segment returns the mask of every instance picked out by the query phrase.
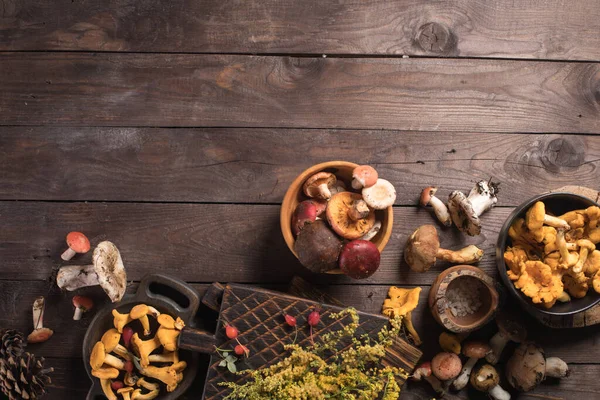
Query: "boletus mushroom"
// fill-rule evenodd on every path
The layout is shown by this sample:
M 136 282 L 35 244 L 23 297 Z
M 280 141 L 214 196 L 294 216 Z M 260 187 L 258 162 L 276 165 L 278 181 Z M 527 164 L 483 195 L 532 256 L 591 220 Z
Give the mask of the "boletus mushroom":
M 313 175 L 306 180 L 303 186 L 303 191 L 305 195 L 311 198 L 315 198 L 327 200 L 333 196 L 329 188 L 336 184 L 337 179 L 335 175 L 331 173 L 327 172 L 320 172 Z
M 367 278 L 374 274 L 379 267 L 380 263 L 380 253 L 376 245 L 369 241 L 361 240 L 354 240 L 345 244 L 339 256 L 339 266 L 343 273 L 354 279 L 362 279 Z
M 486 343 L 478 341 L 472 341 L 465 343 L 462 347 L 462 353 L 469 359 L 464 365 L 460 375 L 455 379 L 452 385 L 456 390 L 462 390 L 467 384 L 473 368 L 479 359 L 484 358 L 491 350 L 490 346 Z
M 481 230 L 481 223 L 479 217 L 486 211 L 492 208 L 497 202 L 497 196 L 499 183 L 495 183 L 490 180 L 489 183 L 483 180 L 476 183 L 474 188 L 470 191 L 468 197 L 459 191 L 453 191 L 449 197 L 448 206 L 452 220 L 457 228 L 461 231 L 473 236 L 479 235 Z
M 510 400 L 511 395 L 499 386 L 500 378 L 498 372 L 492 365 L 484 364 L 479 367 L 475 372 L 471 374 L 470 382 L 474 389 L 488 394 L 493 400 Z
M 351 240 L 358 239 L 368 233 L 375 223 L 375 213 L 366 206 L 359 194 L 348 192 L 342 192 L 334 195 L 330 198 L 326 211 L 327 219 L 331 227 L 337 234 L 346 239 Z
M 405 260 L 414 272 L 426 272 L 435 264 L 437 257 L 450 263 L 463 264 L 472 264 L 478 262 L 483 256 L 483 251 L 472 244 L 460 250 L 454 251 L 440 248 L 439 240 L 436 228 L 432 225 L 423 225 L 413 232 L 407 242 L 404 253 Z
M 452 220 L 448 209 L 446 205 L 438 198 L 435 195 L 438 189 L 437 187 L 428 187 L 422 190 L 420 201 L 420 205 L 423 207 L 431 206 L 432 207 L 437 218 L 443 225 L 448 226 L 452 226 Z
M 506 374 L 508 382 L 512 386 L 519 391 L 526 392 L 532 390 L 540 384 L 546 377 L 563 378 L 569 375 L 568 365 L 562 360 L 556 357 L 550 357 L 546 358 L 543 349 L 534 343 L 530 342 L 526 343 L 522 343 L 515 351 L 507 363 L 506 368 Z
M 61 258 L 65 261 L 72 259 L 77 253 L 81 254 L 86 253 L 90 250 L 90 243 L 87 237 L 83 233 L 79 232 L 70 232 L 66 237 L 66 241 L 69 248 L 61 254 Z
M 322 220 L 318 220 L 313 223 L 306 226 L 299 234 L 295 244 L 295 250 L 301 264 L 313 272 L 322 273 L 334 269 L 338 266 L 337 262 L 342 248 L 342 243 L 333 231 Z
M 492 350 L 486 356 L 486 360 L 491 364 L 495 365 L 499 360 L 502 353 L 506 345 L 509 341 L 513 341 L 517 343 L 521 343 L 525 341 L 527 336 L 527 332 L 522 323 L 513 316 L 505 312 L 502 311 L 497 313 L 495 320 L 498 327 L 498 332 L 491 338 L 489 344 Z
M 60 269 L 57 276 L 57 284 L 62 289 L 73 291 L 82 287 L 100 285 L 106 293 L 113 303 L 121 300 L 125 292 L 127 280 L 126 274 L 122 259 L 118 249 L 114 244 L 108 241 L 103 241 L 94 249 L 93 256 L 93 265 L 81 266 L 65 266 Z

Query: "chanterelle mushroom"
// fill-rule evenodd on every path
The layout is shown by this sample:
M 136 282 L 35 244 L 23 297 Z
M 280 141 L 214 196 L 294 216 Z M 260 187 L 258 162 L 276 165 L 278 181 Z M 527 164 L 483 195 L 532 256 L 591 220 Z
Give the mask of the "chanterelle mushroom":
M 105 347 L 105 352 L 109 353 L 113 352 L 119 356 L 127 360 L 131 360 L 131 356 L 127 349 L 123 346 L 119 344 L 120 339 L 121 335 L 117 330 L 113 328 L 106 331 L 102 336 L 101 341 Z
M 336 183 L 337 179 L 334 174 L 326 172 L 320 172 L 312 176 L 307 179 L 303 186 L 303 191 L 305 195 L 312 198 L 325 199 L 329 199 L 331 196 L 330 186 L 332 186 Z
M 468 357 L 468 361 L 464 365 L 460 375 L 455 379 L 452 385 L 457 390 L 463 389 L 467 385 L 472 370 L 478 360 L 483 358 L 492 351 L 489 345 L 483 342 L 476 341 L 466 342 L 462 348 L 463 354 Z
M 478 262 L 483 256 L 483 251 L 472 244 L 458 251 L 454 251 L 440 248 L 440 245 L 436 228 L 432 225 L 423 225 L 412 234 L 407 242 L 404 253 L 405 260 L 414 272 L 425 272 L 433 266 L 438 258 L 451 263 L 462 264 L 472 264 Z
M 150 364 L 149 357 L 152 352 L 161 346 L 161 343 L 158 337 L 158 333 L 154 338 L 144 341 L 140 339 L 136 332 L 132 337 L 132 343 L 134 347 L 137 351 L 140 357 L 140 363 L 142 367 L 146 367 Z
M 362 189 L 362 197 L 369 207 L 376 210 L 383 210 L 393 205 L 396 199 L 396 191 L 393 185 L 388 181 L 384 179 L 377 179 L 377 181 L 372 187 L 366 187 Z
M 518 343 L 525 341 L 527 334 L 527 332 L 523 325 L 513 317 L 504 312 L 498 312 L 496 316 L 496 322 L 499 331 L 491 338 L 489 344 L 492 351 L 486 356 L 486 360 L 491 364 L 496 364 L 499 360 L 502 353 L 507 343 L 511 341 Z
M 521 344 L 515 351 L 507 363 L 506 368 L 506 377 L 511 386 L 520 391 L 525 392 L 532 390 L 538 385 L 547 377 L 563 378 L 569 376 L 569 370 L 567 364 L 559 358 L 555 357 L 546 358 L 542 348 L 531 342 Z
M 320 273 L 328 271 L 337 268 L 339 255 L 342 247 L 342 243 L 332 230 L 322 220 L 318 220 L 313 223 L 308 225 L 301 231 L 295 243 L 295 249 L 298 255 L 298 258 L 301 264 L 313 272 Z
M 101 368 L 103 364 L 116 368 L 120 370 L 124 370 L 125 366 L 124 362 L 120 359 L 112 355 L 107 353 L 104 344 L 100 341 L 95 344 L 92 350 L 90 358 L 90 364 L 93 370 Z
M 419 296 L 422 289 L 421 287 L 417 287 L 410 289 L 391 286 L 388 292 L 388 298 L 384 300 L 382 308 L 382 313 L 390 318 L 399 317 L 403 317 L 403 322 L 406 327 L 409 334 L 417 346 L 421 344 L 421 340 L 412 323 L 411 312 L 417 307 L 419 300 Z
M 473 236 L 479 235 L 481 230 L 481 224 L 479 216 L 491 208 L 497 203 L 498 183 L 482 181 L 477 182 L 474 188 L 470 191 L 468 197 L 459 191 L 452 192 L 449 197 L 448 206 L 452 220 L 457 228 L 461 231 Z
M 511 396 L 508 392 L 501 388 L 499 384 L 500 378 L 498 372 L 492 365 L 484 364 L 475 371 L 471 376 L 470 381 L 473 388 L 479 391 L 487 393 L 495 400 L 510 400 Z
M 367 165 L 363 165 L 356 167 L 353 171 L 353 179 L 351 183 L 352 188 L 357 190 L 366 187 L 370 187 L 376 184 L 378 178 L 378 174 L 376 170 L 372 167 Z
M 28 335 L 27 340 L 30 343 L 39 343 L 47 341 L 53 334 L 53 330 L 50 329 L 43 326 L 43 320 L 45 308 L 45 301 L 44 297 L 38 297 L 34 302 L 32 307 L 33 313 L 33 322 L 34 330 Z
M 99 378 L 101 383 L 101 387 L 104 393 L 108 400 L 117 400 L 117 397 L 114 393 L 111 386 L 111 379 L 116 379 L 119 375 L 119 370 L 115 368 L 109 367 L 102 367 L 92 371 L 92 376 Z
M 121 300 L 125 292 L 127 280 L 125 269 L 119 251 L 115 245 L 108 241 L 103 241 L 94 249 L 93 256 L 93 265 L 83 266 L 65 266 L 60 269 L 57 276 L 57 283 L 60 288 L 71 291 L 84 287 L 91 286 L 100 285 L 104 290 L 113 303 Z
M 526 224 L 528 229 L 533 232 L 541 228 L 544 224 L 558 229 L 569 230 L 570 228 L 569 224 L 566 221 L 556 217 L 545 214 L 545 207 L 544 202 L 538 201 L 527 211 L 526 216 Z
M 65 261 L 67 261 L 74 257 L 78 253 L 82 254 L 87 253 L 90 249 L 90 243 L 87 237 L 83 233 L 79 232 L 70 232 L 65 239 L 69 248 L 62 253 L 61 258 Z
M 450 214 L 446 205 L 438 198 L 434 194 L 438 191 L 437 187 L 428 187 L 422 190 L 420 201 L 420 205 L 423 207 L 431 206 L 432 207 L 437 218 L 443 225 L 448 226 L 452 226 L 452 220 Z

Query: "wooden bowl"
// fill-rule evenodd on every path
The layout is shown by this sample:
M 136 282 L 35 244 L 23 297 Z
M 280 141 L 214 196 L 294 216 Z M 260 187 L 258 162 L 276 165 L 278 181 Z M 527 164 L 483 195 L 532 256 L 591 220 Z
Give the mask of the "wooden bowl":
M 285 242 L 292 253 L 297 257 L 297 254 L 294 248 L 295 238 L 291 229 L 291 222 L 292 216 L 298 204 L 302 201 L 307 199 L 302 190 L 303 184 L 308 178 L 316 173 L 323 171 L 334 173 L 339 178 L 345 182 L 347 187 L 351 190 L 352 173 L 354 169 L 359 164 L 343 161 L 331 161 L 312 166 L 301 173 L 292 183 L 289 187 L 284 197 L 281 208 L 280 215 L 280 223 L 281 229 Z M 371 240 L 378 248 L 381 253 L 383 251 L 391 235 L 393 222 L 393 209 L 390 205 L 386 210 L 376 210 L 376 220 L 381 221 L 382 227 L 376 236 Z M 341 269 L 335 269 L 327 272 L 331 274 L 341 274 Z
M 498 294 L 494 286 L 494 280 L 479 268 L 467 265 L 458 265 L 445 270 L 439 274 L 430 289 L 428 303 L 435 320 L 444 327 L 449 330 L 456 333 L 470 332 L 480 328 L 492 319 L 498 306 Z M 475 280 L 481 283 L 482 293 L 480 293 L 482 302 L 481 307 L 475 313 L 461 317 L 456 317 L 451 313 L 446 295 L 447 290 L 461 280 Z

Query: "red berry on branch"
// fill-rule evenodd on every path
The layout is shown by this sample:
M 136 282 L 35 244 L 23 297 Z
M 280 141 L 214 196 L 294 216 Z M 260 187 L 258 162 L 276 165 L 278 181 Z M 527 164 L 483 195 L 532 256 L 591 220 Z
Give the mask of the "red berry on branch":
M 241 356 L 245 355 L 247 358 L 249 355 L 249 351 L 247 347 L 243 345 L 239 344 L 235 346 L 234 351 L 236 355 Z
M 234 327 L 230 325 L 226 325 L 225 329 L 226 331 L 226 336 L 230 339 L 236 339 L 239 333 L 239 331 Z
M 285 320 L 287 324 L 291 327 L 295 327 L 297 323 L 297 322 L 296 318 L 288 314 L 285 315 Z

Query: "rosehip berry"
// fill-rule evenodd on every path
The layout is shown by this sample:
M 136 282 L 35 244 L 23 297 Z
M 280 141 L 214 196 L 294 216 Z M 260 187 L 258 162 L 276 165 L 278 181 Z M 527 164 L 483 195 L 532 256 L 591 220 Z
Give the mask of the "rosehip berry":
M 126 348 L 130 349 L 130 342 L 132 337 L 134 333 L 132 328 L 130 327 L 124 327 L 123 329 L 122 338 Z
M 288 314 L 285 315 L 285 320 L 287 324 L 291 327 L 295 327 L 297 323 L 297 322 L 296 318 Z
M 226 331 L 226 336 L 230 339 L 236 339 L 239 333 L 239 331 L 234 327 L 230 325 L 228 325 L 225 327 Z
M 124 368 L 126 372 L 130 373 L 134 372 L 133 371 L 134 366 L 132 361 L 128 360 L 126 362 L 125 360 Z
M 235 346 L 234 351 L 236 355 L 241 356 L 246 355 L 246 358 L 249 354 L 249 351 L 247 347 L 243 345 L 239 344 Z
M 317 311 L 315 310 L 311 312 L 308 317 L 308 323 L 312 328 L 312 326 L 316 326 L 319 323 L 320 319 L 320 313 Z
M 111 383 L 111 387 L 113 391 L 116 391 L 123 388 L 124 387 L 124 383 L 120 381 L 114 381 Z

